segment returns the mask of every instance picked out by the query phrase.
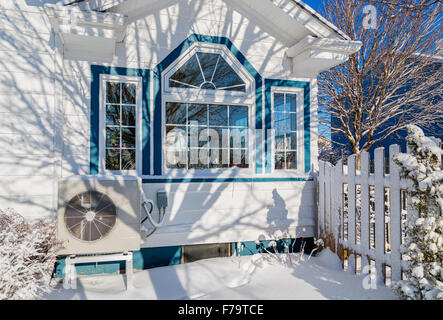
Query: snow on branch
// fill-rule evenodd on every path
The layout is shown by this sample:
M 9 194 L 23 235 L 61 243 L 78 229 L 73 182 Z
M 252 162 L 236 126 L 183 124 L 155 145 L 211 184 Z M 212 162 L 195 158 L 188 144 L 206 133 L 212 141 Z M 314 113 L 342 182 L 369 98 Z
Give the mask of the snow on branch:
M 39 220 L 32 223 L 26 220 L 18 213 L 12 209 L 8 209 L 4 211 L 0 209 L 0 300 L 9 299 L 17 300 L 38 298 L 50 290 L 49 284 L 56 259 L 56 252 L 60 246 L 56 240 L 55 229 L 55 222 L 49 219 Z
M 406 226 L 406 240 L 402 247 L 403 260 L 407 261 L 408 267 L 405 271 L 407 279 L 400 281 L 394 285 L 394 291 L 403 299 L 421 299 L 431 300 L 436 299 L 443 300 L 443 219 L 442 215 L 443 209 L 443 171 L 441 167 L 441 159 L 443 152 L 439 145 L 439 141 L 432 137 L 426 137 L 419 127 L 411 125 L 406 128 L 408 132 L 407 141 L 410 153 L 397 155 L 394 161 L 400 166 L 402 177 L 412 180 L 412 187 L 408 191 L 411 201 L 411 210 L 408 210 L 408 222 Z

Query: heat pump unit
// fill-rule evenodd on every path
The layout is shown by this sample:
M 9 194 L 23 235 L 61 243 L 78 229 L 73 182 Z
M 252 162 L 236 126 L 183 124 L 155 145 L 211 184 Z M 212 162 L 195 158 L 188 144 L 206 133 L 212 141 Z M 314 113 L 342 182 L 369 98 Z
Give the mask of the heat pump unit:
M 115 176 L 74 176 L 59 180 L 58 189 L 57 235 L 59 240 L 63 243 L 63 247 L 58 253 L 62 255 L 81 254 L 97 254 L 139 250 L 141 242 L 140 231 L 141 189 L 141 181 L 138 177 Z

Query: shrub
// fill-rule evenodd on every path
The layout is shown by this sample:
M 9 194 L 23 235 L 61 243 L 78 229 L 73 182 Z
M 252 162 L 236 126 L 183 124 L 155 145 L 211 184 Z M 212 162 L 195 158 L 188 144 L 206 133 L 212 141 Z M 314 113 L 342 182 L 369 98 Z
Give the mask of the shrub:
M 32 222 L 27 221 L 18 213 L 12 209 L 8 209 L 4 211 L 0 209 L 0 299 L 34 299 L 40 297 L 46 292 L 50 290 L 49 284 L 56 259 L 56 252 L 60 245 L 56 242 L 55 230 L 55 224 L 53 220 L 49 219 L 43 219 Z

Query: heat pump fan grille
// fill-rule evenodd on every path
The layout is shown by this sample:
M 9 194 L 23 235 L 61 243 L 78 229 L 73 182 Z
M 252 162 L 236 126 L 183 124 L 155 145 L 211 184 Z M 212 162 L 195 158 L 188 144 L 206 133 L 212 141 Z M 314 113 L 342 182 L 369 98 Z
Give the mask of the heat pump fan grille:
M 66 227 L 72 235 L 79 239 L 86 241 L 94 241 L 103 238 L 114 227 L 116 220 L 116 207 L 110 198 L 106 195 L 102 193 L 94 191 L 88 191 L 77 195 L 68 202 L 64 217 Z

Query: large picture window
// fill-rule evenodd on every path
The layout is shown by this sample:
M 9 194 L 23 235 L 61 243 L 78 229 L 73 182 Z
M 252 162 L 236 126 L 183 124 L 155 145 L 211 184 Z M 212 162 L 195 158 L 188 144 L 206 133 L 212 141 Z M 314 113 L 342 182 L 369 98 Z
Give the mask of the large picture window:
M 125 81 L 121 79 L 105 79 L 102 81 L 103 97 L 102 125 L 104 132 L 104 149 L 102 154 L 104 166 L 104 170 L 111 171 L 135 171 L 137 168 L 138 124 L 138 100 L 138 82 L 129 81 Z
M 166 107 L 166 164 L 168 168 L 181 168 L 194 169 L 233 167 L 248 168 L 248 106 L 205 104 L 167 102 Z
M 251 85 L 253 81 L 224 47 L 197 45 L 186 52 L 164 74 L 165 87 L 163 92 L 165 121 L 164 126 L 164 149 L 165 169 L 192 169 L 249 168 L 250 155 L 249 136 L 251 110 Z

